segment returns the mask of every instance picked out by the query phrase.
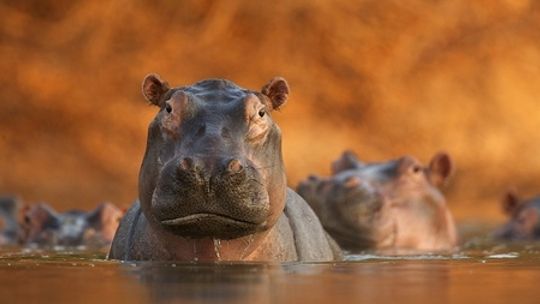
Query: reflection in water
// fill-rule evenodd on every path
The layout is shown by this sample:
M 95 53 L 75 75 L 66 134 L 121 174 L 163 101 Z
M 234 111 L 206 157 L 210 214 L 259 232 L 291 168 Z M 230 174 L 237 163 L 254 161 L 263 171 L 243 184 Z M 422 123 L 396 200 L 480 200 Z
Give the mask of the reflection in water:
M 147 262 L 136 264 L 135 268 L 133 264 L 124 266 L 123 270 L 133 277 L 137 278 L 149 291 L 150 299 L 154 302 L 172 302 L 176 301 L 184 303 L 195 302 L 213 302 L 219 300 L 220 303 L 236 303 L 240 302 L 251 303 L 266 303 L 264 299 L 269 299 L 271 295 L 271 276 L 275 276 L 279 269 L 278 265 L 258 264 L 181 264 Z

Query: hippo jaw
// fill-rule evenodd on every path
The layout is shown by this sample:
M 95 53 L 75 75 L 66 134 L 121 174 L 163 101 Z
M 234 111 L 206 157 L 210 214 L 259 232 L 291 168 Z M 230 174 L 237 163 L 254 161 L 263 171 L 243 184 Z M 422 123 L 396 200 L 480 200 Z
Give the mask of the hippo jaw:
M 219 239 L 227 239 L 240 237 L 246 235 L 252 234 L 261 230 L 265 227 L 264 223 L 258 223 L 241 220 L 222 215 L 209 213 L 199 213 L 161 221 L 161 224 L 176 234 L 191 238 L 202 238 L 209 237 Z
M 182 237 L 195 239 L 204 238 L 227 239 L 233 239 L 263 231 L 269 228 L 267 223 L 268 213 L 268 204 L 263 202 L 257 202 L 262 207 L 257 209 L 246 208 L 243 210 L 236 208 L 233 213 L 228 210 L 220 208 L 212 208 L 220 204 L 215 201 L 211 202 L 204 202 L 198 205 L 202 208 L 190 208 L 181 212 L 171 212 L 162 210 L 171 210 L 167 208 L 154 208 L 154 214 L 162 227 L 166 230 L 174 234 Z M 245 211 L 246 216 L 239 215 L 239 213 Z M 256 201 L 251 204 L 255 205 Z

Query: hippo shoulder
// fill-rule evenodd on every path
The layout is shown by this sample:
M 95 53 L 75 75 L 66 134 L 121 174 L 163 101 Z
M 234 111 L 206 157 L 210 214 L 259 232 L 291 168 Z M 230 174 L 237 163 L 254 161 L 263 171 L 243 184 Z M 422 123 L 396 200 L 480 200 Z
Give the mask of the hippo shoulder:
M 287 217 L 294 235 L 295 245 L 299 261 L 321 261 L 338 260 L 342 259 L 342 254 L 341 250 L 337 244 L 326 232 L 322 226 L 318 218 L 314 212 L 301 196 L 289 188 L 287 190 L 287 198 L 284 213 Z
M 128 249 L 131 245 L 133 236 L 137 225 L 138 219 L 140 216 L 142 211 L 140 207 L 140 203 L 137 199 L 130 208 L 122 218 L 120 222 L 114 237 L 108 256 L 109 259 L 125 259 Z

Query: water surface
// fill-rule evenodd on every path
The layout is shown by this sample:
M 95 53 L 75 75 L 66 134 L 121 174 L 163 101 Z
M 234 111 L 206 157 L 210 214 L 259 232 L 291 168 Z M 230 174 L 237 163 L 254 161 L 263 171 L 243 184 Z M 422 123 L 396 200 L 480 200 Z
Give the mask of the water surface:
M 487 303 L 540 303 L 540 243 L 526 243 L 506 245 L 490 241 L 483 237 L 470 236 L 462 250 L 449 254 L 398 256 L 383 256 L 372 253 L 347 256 L 347 261 L 336 263 L 291 263 L 279 264 L 257 263 L 218 263 L 212 264 L 190 263 L 121 263 L 104 260 L 104 253 L 60 250 L 54 252 L 23 250 L 16 248 L 6 249 L 0 252 L 0 303 L 241 303 Z

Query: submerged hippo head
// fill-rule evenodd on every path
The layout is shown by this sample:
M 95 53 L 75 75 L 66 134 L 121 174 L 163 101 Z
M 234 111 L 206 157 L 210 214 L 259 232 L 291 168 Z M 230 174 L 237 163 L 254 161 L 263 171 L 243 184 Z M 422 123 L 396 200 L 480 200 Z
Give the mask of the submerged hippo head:
M 0 245 L 7 245 L 14 244 L 17 242 L 19 227 L 17 219 L 17 215 L 20 204 L 19 199 L 15 197 L 9 196 L 0 197 Z
M 139 188 L 141 208 L 152 226 L 181 237 L 198 239 L 202 238 L 233 239 L 265 230 L 275 223 L 283 211 L 286 182 L 283 167 L 280 130 L 269 114 L 284 104 L 290 91 L 284 79 L 276 78 L 267 84 L 260 92 L 244 89 L 227 80 L 219 79 L 209 79 L 185 87 L 171 88 L 154 73 L 144 79 L 142 86 L 143 95 L 151 103 L 159 107 L 159 111 L 149 127 L 147 146 L 140 173 Z
M 409 155 L 389 162 L 363 164 L 352 152 L 345 152 L 342 157 L 332 164 L 333 177 L 325 178 L 312 177 L 300 184 L 298 191 L 313 207 L 325 227 L 343 247 L 352 250 L 358 250 L 370 248 L 389 249 L 438 250 L 454 247 L 456 240 L 455 227 L 444 198 L 439 189 L 447 180 L 452 170 L 451 158 L 443 152 L 434 156 L 427 168 Z
M 25 207 L 23 211 L 23 220 L 22 224 L 23 236 L 23 242 L 28 245 L 39 246 L 94 246 L 98 247 L 110 244 L 113 238 L 120 219 L 123 213 L 112 204 L 106 203 L 99 205 L 95 210 L 88 212 L 77 210 L 71 210 L 63 213 L 59 213 L 46 204 L 41 203 L 34 205 Z
M 505 196 L 502 203 L 503 210 L 509 217 L 509 221 L 494 234 L 498 238 L 509 240 L 535 240 L 540 239 L 540 196 L 535 197 L 528 199 L 522 199 L 517 195 L 515 191 L 509 191 Z
M 324 227 L 338 242 L 344 249 L 357 250 L 376 247 L 382 247 L 392 239 L 392 233 L 394 228 L 392 220 L 388 215 L 388 203 L 385 203 L 386 198 L 370 183 L 357 177 L 350 172 L 346 174 L 341 174 L 328 178 L 323 178 L 316 176 L 311 176 L 306 180 L 300 183 L 297 189 L 298 193 L 309 203 L 319 217 Z

